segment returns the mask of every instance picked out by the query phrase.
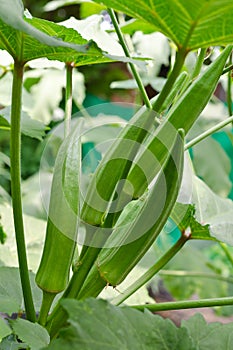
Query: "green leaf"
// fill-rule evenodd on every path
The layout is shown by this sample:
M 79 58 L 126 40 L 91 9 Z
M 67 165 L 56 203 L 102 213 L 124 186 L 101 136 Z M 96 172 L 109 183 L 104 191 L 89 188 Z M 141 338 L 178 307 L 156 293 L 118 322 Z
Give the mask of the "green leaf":
M 30 345 L 30 350 L 37 350 L 41 349 L 47 345 L 49 344 L 50 338 L 48 333 L 47 330 L 37 323 L 33 323 L 23 319 L 18 318 L 14 321 L 10 322 L 14 332 L 18 337 L 21 341 L 25 342 L 29 347 Z
M 225 45 L 232 42 L 233 36 L 232 20 L 233 12 L 233 4 L 231 0 L 224 0 L 220 2 L 219 0 L 195 0 L 191 1 L 183 0 L 175 0 L 171 2 L 171 0 L 127 0 L 123 1 L 113 0 L 95 0 L 95 2 L 100 3 L 138 19 L 149 24 L 154 27 L 154 31 L 160 31 L 172 40 L 179 48 L 184 47 L 189 50 L 193 50 L 202 47 L 207 47 L 213 45 Z M 141 30 L 140 25 L 137 30 Z
M 139 27 L 141 32 L 142 31 L 145 34 L 149 34 L 154 32 L 155 30 L 155 26 L 143 20 L 133 19 L 126 22 L 126 23 L 121 26 L 121 29 L 124 34 L 128 34 L 132 35 L 137 31 Z
M 233 348 L 233 339 L 232 335 L 233 329 L 233 323 L 225 324 L 215 323 L 207 324 L 202 315 L 200 314 L 196 314 L 188 320 L 182 322 L 182 328 L 186 328 L 190 336 L 194 340 L 195 349 L 201 350 L 214 349 L 220 349 L 229 350 Z
M 177 328 L 171 321 L 162 319 L 161 317 L 152 315 L 151 313 L 142 313 L 127 307 L 122 308 L 114 306 L 103 300 L 90 299 L 82 302 L 74 300 L 63 300 L 62 305 L 69 315 L 69 327 L 60 331 L 60 338 L 51 342 L 47 349 L 54 350 L 66 350 L 79 347 L 83 350 L 110 350 L 117 349 L 126 350 L 130 349 L 139 350 L 139 349 L 152 350 L 178 350 L 193 350 L 192 341 L 188 335 L 185 328 Z
M 115 56 L 102 52 L 94 42 L 93 40 L 89 41 L 85 40 L 76 30 L 48 21 L 36 18 L 24 18 L 23 5 L 20 0 L 11 0 L 7 2 L 0 2 L 0 49 L 4 49 L 8 51 L 14 59 L 19 59 L 23 62 L 27 62 L 34 59 L 44 57 L 53 60 L 57 60 L 65 62 L 73 62 L 78 66 L 97 63 L 108 62 L 115 60 L 134 63 L 144 67 L 145 63 L 139 60 L 134 60 L 121 56 Z
M 196 217 L 198 221 L 202 224 L 209 224 L 210 234 L 217 239 L 230 245 L 233 245 L 233 201 L 230 199 L 222 198 L 217 195 L 201 180 L 194 176 L 193 189 L 193 196 L 192 201 L 195 205 L 196 209 Z
M 8 2 L 0 1 L 0 23 L 1 33 L 0 38 L 3 44 L 3 48 L 7 50 L 14 58 L 19 57 L 20 44 L 22 44 L 20 41 L 19 32 L 23 32 L 29 36 L 29 42 L 31 37 L 33 37 L 33 41 L 35 42 L 34 38 L 42 44 L 48 46 L 56 47 L 60 47 L 68 49 L 72 49 L 76 51 L 84 53 L 87 52 L 88 48 L 85 43 L 79 44 L 81 43 L 67 42 L 63 41 L 61 36 L 56 31 L 52 37 L 48 33 L 44 32 L 37 28 L 31 25 L 31 19 L 24 19 L 24 9 L 23 4 L 21 0 L 9 0 Z M 25 56 L 22 58 L 26 61 L 29 60 L 25 51 L 28 51 L 26 46 L 24 51 Z M 10 41 L 8 41 L 10 37 L 13 37 L 12 42 L 15 45 L 11 46 Z M 32 46 L 30 50 L 31 54 L 34 49 L 37 48 Z M 15 29 L 12 34 L 12 28 Z
M 2 319 L 0 314 L 0 316 L 0 341 L 5 337 L 6 337 L 12 333 L 12 331 L 5 320 L 3 318 Z
M 81 18 L 85 18 L 94 14 L 98 14 L 102 12 L 100 11 L 106 10 L 106 7 L 102 5 L 94 3 L 95 2 L 83 1 L 81 0 L 80 12 L 80 16 Z
M 211 237 L 209 229 L 209 225 L 203 225 L 197 221 L 196 217 L 195 216 L 195 206 L 190 204 L 184 204 L 176 202 L 175 206 L 173 208 L 172 212 L 170 216 L 171 218 L 176 224 L 180 231 L 184 231 L 188 228 L 191 232 L 191 238 L 194 239 L 215 240 L 213 237 Z
M 6 313 L 10 315 L 15 312 L 22 311 L 23 299 L 21 284 L 19 276 L 19 272 L 18 268 L 1 266 L 0 269 L 0 312 Z M 32 285 L 33 292 L 36 304 L 39 305 L 41 298 L 39 290 L 35 284 L 34 279 L 34 274 L 30 272 L 30 277 Z
M 41 141 L 42 141 L 44 136 L 45 136 L 45 128 L 46 128 L 43 123 L 37 120 L 31 119 L 26 112 L 22 112 L 21 115 L 21 131 L 23 134 L 33 138 L 35 138 Z M 0 116 L 8 122 L 8 125 L 10 125 L 10 115 L 11 111 L 10 107 L 6 107 L 0 111 Z

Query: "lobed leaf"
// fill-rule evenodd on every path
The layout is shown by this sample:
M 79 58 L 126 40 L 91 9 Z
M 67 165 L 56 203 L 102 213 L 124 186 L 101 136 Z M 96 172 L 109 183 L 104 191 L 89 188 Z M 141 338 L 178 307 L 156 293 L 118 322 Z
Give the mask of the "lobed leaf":
M 170 217 L 176 224 L 180 231 L 190 230 L 191 232 L 191 239 L 215 240 L 213 236 L 212 238 L 210 234 L 209 224 L 205 225 L 200 223 L 196 218 L 195 213 L 195 206 L 191 204 L 184 204 L 176 202 L 175 206 L 174 206 L 172 211 Z
M 107 350 L 120 349 L 125 350 L 129 349 L 142 350 L 148 350 L 152 349 L 161 350 L 187 350 L 185 349 L 193 350 L 191 337 L 190 339 L 185 328 L 176 328 L 172 322 L 153 315 L 150 312 L 142 313 L 127 307 L 122 308 L 116 307 L 103 300 L 90 299 L 83 302 L 79 302 L 75 300 L 63 300 L 62 305 L 68 314 L 69 318 L 69 327 L 60 331 L 60 338 L 52 341 L 46 349 L 53 350 L 63 349 L 66 350 L 79 347 L 83 350 Z
M 36 58 L 46 57 L 52 60 L 57 60 L 65 62 L 73 62 L 78 66 L 97 63 L 108 62 L 115 60 L 126 62 L 136 63 L 140 66 L 145 66 L 144 62 L 139 60 L 135 60 L 122 56 L 114 56 L 110 54 L 102 52 L 93 40 L 89 41 L 84 39 L 76 30 L 45 20 L 36 18 L 24 18 L 23 5 L 22 0 L 9 0 L 8 2 L 0 1 L 0 49 L 4 49 L 8 51 L 12 57 L 25 63 Z
M 233 325 L 232 323 L 226 324 L 215 323 L 207 324 L 202 315 L 201 314 L 197 314 L 188 320 L 182 322 L 182 328 L 185 328 L 190 336 L 193 340 L 194 345 L 196 349 L 201 350 L 206 350 L 211 348 L 228 350 L 232 349 L 233 345 L 233 339 L 232 335 Z

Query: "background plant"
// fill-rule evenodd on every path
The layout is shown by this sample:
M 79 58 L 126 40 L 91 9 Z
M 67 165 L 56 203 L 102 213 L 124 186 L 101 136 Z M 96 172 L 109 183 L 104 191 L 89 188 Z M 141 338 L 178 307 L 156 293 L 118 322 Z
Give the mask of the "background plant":
M 91 335 L 79 331 L 81 324 L 84 330 L 89 329 L 90 319 L 88 312 L 93 309 L 99 315 L 98 307 L 105 312 L 108 307 L 111 315 L 116 315 L 116 308 L 101 301 L 74 301 L 69 298 L 84 299 L 98 295 L 107 284 L 118 285 L 149 249 L 170 215 L 181 233 L 177 242 L 163 252 L 154 265 L 111 302 L 118 305 L 149 280 L 178 252 L 188 239 L 220 240 L 231 244 L 232 210 L 232 201 L 220 198 L 199 180 L 194 180 L 191 204 L 175 204 L 183 168 L 184 138 L 211 97 L 222 74 L 231 70 L 230 54 L 233 47 L 229 45 L 211 65 L 201 72 L 207 46 L 232 44 L 232 29 L 229 25 L 233 7 L 229 0 L 222 3 L 220 12 L 217 2 L 195 2 L 195 6 L 177 0 L 169 13 L 171 17 L 163 16 L 167 10 L 166 4 L 155 0 L 152 7 L 145 2 L 119 4 L 113 1 L 102 1 L 106 5 L 138 19 L 124 24 L 122 31 L 130 35 L 140 27 L 146 32 L 161 31 L 177 46 L 177 52 L 173 67 L 158 97 L 149 100 L 135 64 L 142 66 L 142 62 L 130 59 L 131 53 L 127 47 L 113 10 L 108 11 L 123 49 L 109 36 L 110 52 L 106 54 L 103 42 L 106 38 L 106 32 L 98 33 L 98 20 L 91 38 L 86 38 L 81 23 L 73 21 L 72 26 L 67 22 L 64 26 L 23 15 L 23 7 L 21 1 L 12 1 L 7 5 L 1 2 L 1 48 L 9 52 L 14 62 L 11 109 L 2 109 L 1 125 L 6 141 L 10 130 L 10 159 L 4 154 L 2 158 L 4 173 L 4 185 L 7 190 L 9 175 L 7 168 L 11 163 L 11 191 L 21 282 L 27 321 L 20 319 L 6 323 L 1 318 L 2 347 L 21 347 L 42 348 L 49 343 L 48 333 L 41 325 L 45 326 L 52 337 L 56 336 L 67 318 L 69 326 L 61 331 L 59 339 L 52 341 L 48 348 L 70 347 L 79 344 L 88 349 L 92 346 L 97 349 L 96 335 L 102 333 L 97 327 L 92 327 Z M 56 101 L 49 99 L 43 112 L 44 124 L 51 120 L 51 109 L 56 108 L 61 97 L 61 88 L 66 85 L 65 106 L 65 135 L 69 134 L 72 96 L 72 78 L 82 84 L 82 76 L 75 71 L 74 67 L 95 63 L 108 62 L 112 59 L 128 62 L 147 108 L 140 109 L 127 126 L 121 131 L 112 148 L 105 155 L 103 159 L 109 162 L 99 166 L 90 184 L 83 206 L 79 209 L 79 176 L 80 166 L 76 151 L 82 146 L 67 138 L 60 148 L 55 166 L 46 239 L 49 248 L 62 246 L 67 253 L 68 261 L 62 265 L 60 249 L 51 254 L 51 269 L 58 262 L 53 279 L 45 266 L 50 255 L 45 250 L 37 278 L 37 282 L 44 291 L 42 305 L 39 292 L 34 285 L 34 276 L 28 273 L 22 208 L 21 167 L 21 142 L 20 131 L 28 136 L 41 140 L 45 135 L 45 127 L 42 123 L 29 118 L 26 113 L 21 113 L 21 96 L 24 111 L 33 117 L 38 113 L 35 103 L 30 104 L 45 83 L 48 73 L 59 82 Z M 155 341 L 162 347 L 164 341 L 175 348 L 196 348 L 200 335 L 195 333 L 195 322 L 203 322 L 198 318 L 186 324 L 179 330 L 155 317 L 160 336 L 152 331 L 150 339 L 138 340 L 136 334 L 124 337 L 125 347 L 144 346 L 151 349 Z M 73 276 L 68 283 L 69 268 L 74 254 L 74 242 L 65 236 L 59 241 L 60 232 L 56 222 L 66 213 L 64 206 L 57 207 L 55 199 L 62 203 L 63 193 L 76 214 L 80 210 L 84 225 L 94 226 L 73 266 Z M 0 280 L 14 282 L 15 287 L 8 287 L 7 295 L 3 289 L 1 311 L 9 314 L 19 311 L 22 301 L 18 270 L 2 266 Z M 165 309 L 232 304 L 232 298 L 219 299 L 215 299 L 161 305 L 141 305 L 134 308 Z M 30 61 L 42 57 L 58 60 L 66 64 L 66 84 L 60 66 L 46 71 L 35 69 L 26 71 Z M 137 228 L 151 216 L 151 206 L 162 213 L 145 235 L 133 241 L 128 240 Z M 136 164 L 147 159 L 147 149 L 159 160 L 163 172 L 147 193 L 147 187 L 157 175 L 159 167 L 150 168 L 150 162 L 141 172 Z M 141 319 L 140 323 L 151 324 L 151 316 L 126 308 L 120 319 L 135 328 L 134 320 Z M 4 222 L 1 231 L 1 241 L 6 239 L 4 231 L 10 210 L 10 196 L 3 189 L 1 212 Z M 25 222 L 30 221 L 29 232 L 32 224 L 40 231 L 45 231 L 45 214 L 40 210 L 39 219 L 25 216 Z M 228 119 L 185 145 L 187 149 L 230 122 L 232 118 Z M 194 60 L 194 67 L 187 73 L 183 72 L 189 52 L 200 49 Z M 64 295 L 47 320 L 47 315 L 54 297 L 65 288 Z M 163 196 L 162 185 L 164 175 L 168 191 L 164 199 L 164 207 L 159 206 L 155 196 Z M 96 197 L 96 188 L 91 185 L 96 182 L 101 195 L 107 200 L 107 207 L 101 208 Z M 98 233 L 104 228 L 109 229 L 110 235 L 106 242 L 99 242 Z M 9 65 L 3 66 L 2 79 L 11 79 L 12 60 Z M 134 185 L 129 197 L 127 183 L 121 187 L 117 186 L 118 181 L 126 178 Z M 229 325 L 220 339 L 221 343 L 229 341 L 231 325 Z M 74 100 L 79 108 L 83 102 L 83 90 Z M 228 78 L 228 106 L 231 105 L 231 78 Z M 112 343 L 109 337 L 103 333 L 103 342 L 111 349 Z M 62 170 L 63 192 L 59 192 L 57 184 Z M 231 256 L 227 247 L 221 244 L 221 248 L 231 262 Z M 41 304 L 39 324 L 36 322 L 35 308 L 38 312 Z M 209 207 L 207 200 L 199 201 L 200 197 L 210 200 L 217 205 Z M 51 212 L 55 213 L 56 223 L 50 223 Z M 207 335 L 210 329 L 203 323 L 203 328 Z M 222 333 L 223 325 L 220 330 L 215 329 L 216 336 Z M 116 188 L 119 194 L 114 203 L 114 195 Z M 53 290 L 54 283 L 63 286 Z M 71 230 L 76 234 L 76 222 Z M 161 334 L 163 329 L 166 335 L 166 341 Z M 161 114 L 155 117 L 153 109 Z M 38 243 L 34 236 L 33 246 Z M 225 27 L 216 25 L 225 22 Z M 110 209 L 116 204 L 113 214 Z M 38 160 L 41 151 L 38 146 Z M 86 21 L 95 23 L 93 18 Z M 208 21 L 208 31 L 204 28 Z M 6 99 L 5 106 L 11 104 Z M 136 165 L 130 161 L 135 158 Z M 25 344 L 18 344 L 17 339 Z

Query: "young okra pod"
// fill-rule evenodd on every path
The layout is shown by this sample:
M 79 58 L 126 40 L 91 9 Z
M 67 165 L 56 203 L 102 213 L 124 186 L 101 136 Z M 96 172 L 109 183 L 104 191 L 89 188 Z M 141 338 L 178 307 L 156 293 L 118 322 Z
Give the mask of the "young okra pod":
M 116 286 L 121 283 L 132 269 L 143 256 L 157 237 L 166 222 L 175 203 L 180 186 L 183 170 L 184 142 L 184 134 L 183 130 L 179 130 L 168 152 L 168 156 L 161 169 L 155 183 L 149 191 L 138 200 L 130 202 L 122 213 L 106 243 L 104 248 L 100 251 L 95 265 L 90 272 L 78 296 L 78 300 L 90 296 L 97 296 L 105 285 L 109 285 Z
M 76 245 L 76 240 L 79 210 L 79 190 L 81 162 L 81 147 L 80 134 L 83 120 L 79 120 L 76 127 L 63 142 L 59 149 L 55 164 L 54 173 L 52 184 L 49 209 L 47 226 L 45 242 L 42 257 L 39 268 L 36 275 L 36 282 L 41 289 L 46 293 L 55 295 L 65 289 L 67 285 L 69 277 L 71 263 Z

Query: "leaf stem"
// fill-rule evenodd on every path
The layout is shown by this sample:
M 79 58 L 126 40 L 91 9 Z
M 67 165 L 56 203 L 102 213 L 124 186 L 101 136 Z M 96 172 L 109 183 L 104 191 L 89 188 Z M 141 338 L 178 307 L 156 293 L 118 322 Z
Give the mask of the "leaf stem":
M 159 273 L 159 275 L 163 276 L 182 277 L 192 277 L 203 278 L 219 280 L 224 282 L 233 284 L 233 278 L 231 277 L 226 277 L 221 275 L 215 274 L 198 272 L 194 271 L 176 270 L 161 270 Z
M 141 305 L 132 305 L 131 307 L 138 310 L 143 311 L 147 309 L 153 312 L 159 311 L 176 310 L 182 309 L 197 308 L 209 307 L 220 306 L 226 306 L 233 305 L 233 297 L 225 297 L 221 298 L 204 299 L 194 300 L 189 300 L 181 301 L 169 302 Z
M 233 115 L 225 120 L 219 123 L 213 127 L 209 129 L 205 132 L 201 134 L 186 144 L 184 148 L 186 150 L 192 147 L 200 142 L 209 136 L 221 129 L 228 124 L 232 122 L 233 122 Z
M 26 314 L 28 320 L 35 322 L 36 318 L 32 296 L 26 252 L 22 207 L 21 186 L 21 165 L 20 161 L 21 157 L 21 132 L 20 128 L 21 110 L 22 87 L 23 81 L 24 64 L 15 60 L 14 68 L 12 92 L 11 122 L 10 148 L 11 166 L 11 190 L 13 211 L 15 231 L 16 240 L 20 275 L 23 294 Z
M 201 48 L 199 53 L 197 59 L 196 63 L 191 76 L 190 79 L 192 80 L 196 78 L 200 73 L 202 67 L 206 54 L 207 49 L 205 48 Z
M 222 75 L 223 75 L 231 71 L 232 69 L 233 71 L 233 64 L 229 65 L 231 66 L 228 66 L 223 70 Z
M 71 63 L 66 63 L 66 84 L 65 103 L 65 110 L 64 129 L 64 136 L 67 137 L 70 131 L 70 126 L 72 111 L 72 80 L 73 64 Z
M 232 99 L 232 72 L 230 71 L 228 72 L 227 83 L 227 99 L 228 113 L 230 117 L 233 113 L 232 108 L 232 102 L 233 104 Z M 229 63 L 232 63 L 232 56 L 233 58 L 232 52 L 229 58 Z
M 118 22 L 114 12 L 111 8 L 109 8 L 107 9 L 111 19 L 117 35 L 120 43 L 123 49 L 126 56 L 126 57 L 131 58 L 129 50 L 125 41 L 122 33 L 118 24 Z M 152 109 L 152 107 L 151 103 L 147 94 L 144 86 L 139 74 L 135 66 L 131 63 L 129 63 L 132 73 L 137 83 L 139 89 L 141 93 L 143 99 L 147 108 Z
M 153 105 L 153 109 L 157 112 L 159 113 L 160 112 L 162 107 L 165 100 L 169 94 L 181 70 L 188 52 L 183 50 L 184 49 L 180 49 L 177 53 L 177 54 L 174 66 L 162 90 L 158 96 L 158 97 Z
M 151 279 L 157 272 L 161 270 L 161 268 L 167 264 L 179 251 L 187 241 L 190 238 L 184 234 L 179 239 L 158 261 L 136 281 L 128 287 L 126 291 L 121 295 L 120 295 L 113 300 L 113 304 L 118 305 L 122 303 L 124 301 L 134 293 L 141 287 Z

